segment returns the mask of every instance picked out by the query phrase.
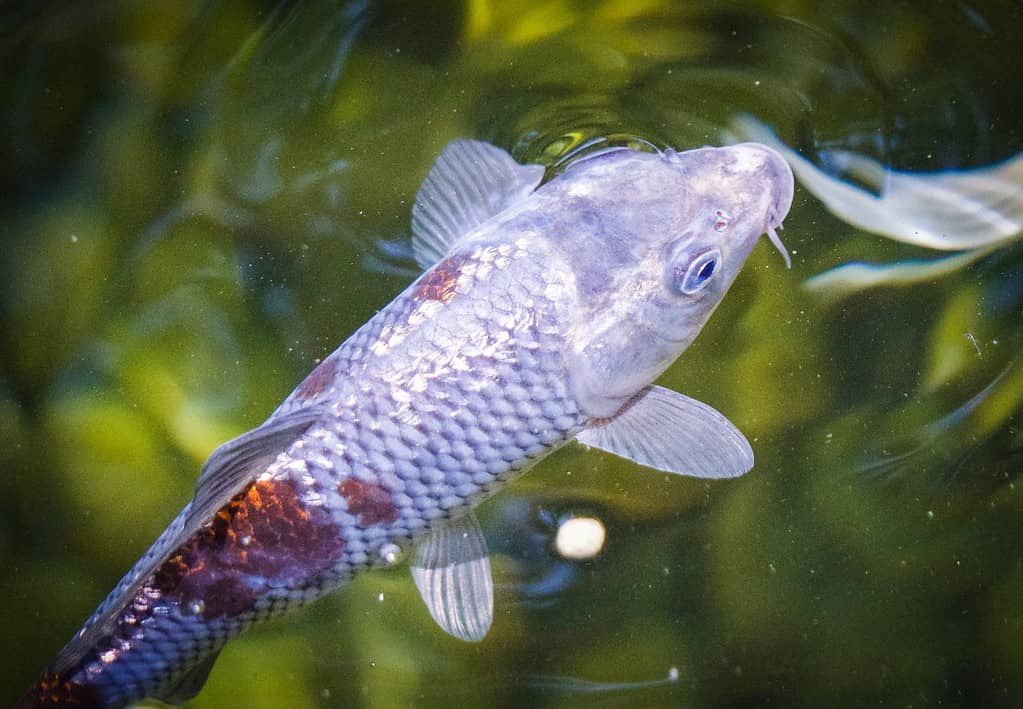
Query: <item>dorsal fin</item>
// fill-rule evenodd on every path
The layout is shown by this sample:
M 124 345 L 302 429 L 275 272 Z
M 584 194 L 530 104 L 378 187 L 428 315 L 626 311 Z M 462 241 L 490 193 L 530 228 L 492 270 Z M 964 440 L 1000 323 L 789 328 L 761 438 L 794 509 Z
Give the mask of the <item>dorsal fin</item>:
M 281 452 L 324 414 L 324 407 L 315 406 L 301 408 L 272 418 L 261 425 L 221 445 L 214 451 L 203 465 L 185 527 L 190 529 L 192 520 L 199 520 L 200 525 L 205 523 L 226 503 L 272 463 L 277 456 Z
M 440 261 L 461 237 L 492 217 L 525 198 L 538 186 L 544 175 L 544 167 L 536 164 L 520 165 L 504 150 L 482 141 L 459 139 L 448 144 L 438 157 L 417 194 L 412 213 L 412 242 L 415 258 L 421 267 L 428 268 Z
M 286 414 L 273 417 L 262 425 L 218 447 L 204 465 L 192 500 L 130 571 L 82 629 L 60 652 L 54 663 L 55 670 L 61 671 L 74 667 L 99 639 L 111 633 L 118 615 L 171 552 L 178 548 L 213 518 L 216 513 L 270 465 L 278 455 L 324 414 L 322 407 L 307 407 Z

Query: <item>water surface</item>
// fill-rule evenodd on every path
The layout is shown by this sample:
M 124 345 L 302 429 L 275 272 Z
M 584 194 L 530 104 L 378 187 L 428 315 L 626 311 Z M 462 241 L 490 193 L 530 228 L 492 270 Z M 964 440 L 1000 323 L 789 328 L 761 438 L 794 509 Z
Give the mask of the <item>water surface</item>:
M 148 4 L 102 0 L 87 4 L 56 2 L 0 10 L 0 165 L 0 561 L 1 703 L 11 703 L 188 499 L 201 463 L 217 444 L 260 422 L 313 365 L 406 286 L 413 272 L 405 248 L 414 193 L 440 148 L 455 136 L 490 140 L 524 161 L 551 163 L 594 140 L 687 148 L 721 142 L 734 115 L 755 115 L 813 160 L 839 149 L 855 150 L 902 170 L 960 169 L 990 164 L 1023 150 L 1023 86 L 1016 75 L 1023 14 L 1017 4 L 836 2 L 677 3 L 657 0 L 267 3 L 250 0 Z M 922 251 L 850 228 L 799 189 L 783 236 L 795 259 L 791 271 L 763 244 L 702 336 L 661 381 L 725 411 L 753 442 L 758 465 L 742 480 L 718 482 L 675 478 L 570 445 L 479 509 L 495 559 L 497 620 L 483 644 L 462 644 L 434 628 L 405 569 L 362 575 L 348 589 L 231 642 L 195 707 L 1020 705 L 1023 701 L 1023 567 L 1019 473 L 1023 459 L 1023 250 L 1012 245 L 947 278 L 826 303 L 799 288 L 805 279 L 846 260 L 920 258 Z M 563 560 L 551 546 L 559 521 L 572 514 L 596 515 L 607 526 L 607 546 L 591 561 Z

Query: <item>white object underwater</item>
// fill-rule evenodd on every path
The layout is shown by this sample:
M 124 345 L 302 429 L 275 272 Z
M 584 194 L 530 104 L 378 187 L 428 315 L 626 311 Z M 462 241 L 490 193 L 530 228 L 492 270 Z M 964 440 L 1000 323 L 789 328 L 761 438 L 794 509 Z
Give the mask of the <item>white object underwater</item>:
M 901 261 L 889 264 L 846 263 L 806 280 L 805 288 L 833 300 L 879 285 L 904 285 L 933 279 L 962 268 L 1023 235 L 1023 152 L 995 165 L 971 169 L 924 173 L 895 171 L 866 156 L 849 151 L 830 151 L 829 160 L 843 171 L 874 187 L 878 194 L 828 174 L 787 145 L 765 124 L 747 114 L 735 118 L 729 128 L 738 140 L 754 140 L 772 147 L 786 159 L 798 180 L 837 217 L 858 228 L 905 243 L 937 250 L 958 252 L 953 255 L 933 259 Z
M 578 560 L 586 560 L 594 558 L 600 553 L 604 546 L 607 534 L 606 529 L 602 521 L 598 518 L 590 516 L 579 516 L 566 519 L 560 523 L 556 533 L 554 547 L 558 554 L 565 559 Z

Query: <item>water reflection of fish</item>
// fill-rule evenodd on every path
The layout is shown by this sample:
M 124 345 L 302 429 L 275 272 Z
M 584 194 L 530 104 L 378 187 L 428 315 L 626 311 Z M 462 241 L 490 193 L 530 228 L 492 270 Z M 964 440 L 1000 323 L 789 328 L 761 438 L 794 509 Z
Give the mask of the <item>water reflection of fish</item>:
M 483 142 L 457 141 L 446 147 L 421 188 L 413 211 L 413 246 L 425 273 L 317 367 L 261 426 L 218 448 L 203 467 L 194 497 L 56 658 L 20 705 L 118 706 L 146 696 L 178 702 L 197 694 L 225 642 L 253 623 L 318 597 L 367 567 L 392 564 L 415 542 L 412 576 L 432 615 L 444 630 L 467 641 L 483 638 L 492 622 L 493 590 L 486 544 L 471 511 L 478 502 L 552 450 L 573 439 L 666 471 L 705 477 L 740 476 L 754 463 L 747 440 L 721 414 L 701 403 L 650 383 L 690 344 L 723 296 L 763 232 L 783 251 L 774 231 L 790 207 L 794 179 L 779 155 L 757 144 L 655 154 L 613 148 L 579 160 L 541 188 L 542 166 L 516 164 L 506 153 Z
M 873 159 L 850 151 L 831 151 L 826 154 L 833 167 L 874 187 L 875 193 L 829 174 L 787 145 L 765 124 L 747 115 L 735 117 L 730 130 L 741 139 L 763 141 L 787 159 L 799 180 L 837 217 L 856 227 L 909 244 L 955 253 L 949 256 L 925 260 L 909 259 L 888 264 L 846 263 L 810 278 L 804 287 L 832 301 L 880 285 L 909 285 L 933 280 L 974 263 L 1023 236 L 1023 153 L 1019 153 L 998 164 L 970 169 L 912 173 L 893 170 Z

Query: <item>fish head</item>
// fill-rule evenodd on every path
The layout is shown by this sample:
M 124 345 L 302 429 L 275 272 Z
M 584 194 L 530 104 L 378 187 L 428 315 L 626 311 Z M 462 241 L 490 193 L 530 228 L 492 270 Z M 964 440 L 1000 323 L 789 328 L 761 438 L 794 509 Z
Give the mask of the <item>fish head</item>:
M 576 400 L 586 414 L 598 418 L 612 415 L 668 367 L 694 339 L 734 281 L 761 235 L 767 233 L 788 264 L 789 258 L 775 232 L 791 206 L 794 182 L 790 167 L 774 150 L 758 144 L 748 143 L 725 147 L 656 154 L 614 149 L 580 160 L 555 181 L 576 221 L 570 261 L 577 283 L 577 312 L 569 334 L 567 360 Z

